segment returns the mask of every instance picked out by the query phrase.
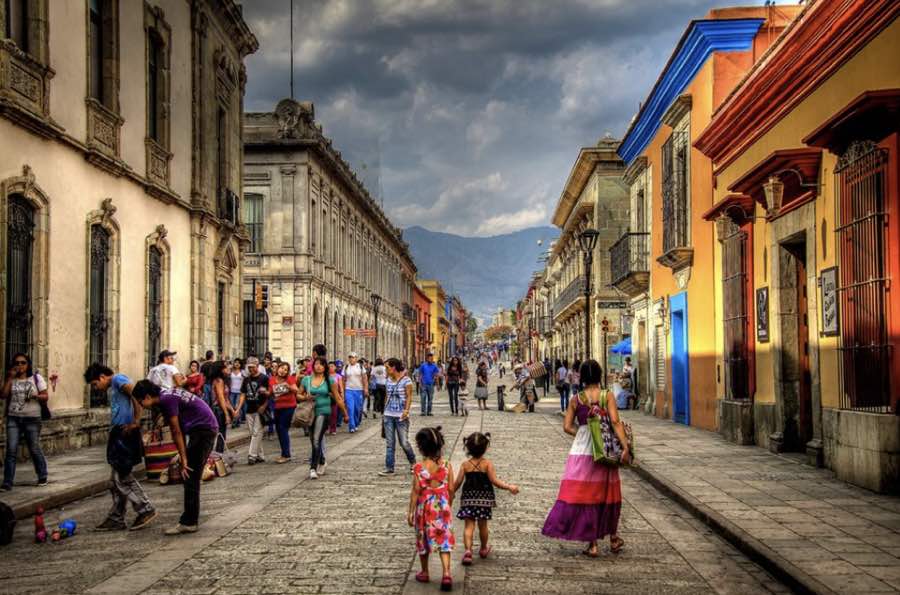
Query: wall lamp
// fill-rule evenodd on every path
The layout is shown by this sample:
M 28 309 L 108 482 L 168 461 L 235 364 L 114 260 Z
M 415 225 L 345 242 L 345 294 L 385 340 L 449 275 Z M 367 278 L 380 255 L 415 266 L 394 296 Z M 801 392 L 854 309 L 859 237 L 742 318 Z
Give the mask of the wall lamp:
M 777 172 L 771 175 L 766 182 L 762 183 L 767 203 L 767 216 L 771 217 L 775 216 L 779 213 L 783 203 L 784 185 L 779 176 L 784 173 L 792 173 L 796 175 L 799 180 L 799 186 L 802 188 L 814 188 L 819 189 L 823 185 L 816 183 L 811 183 L 805 182 L 801 174 L 798 170 L 789 168 Z
M 724 241 L 725 238 L 729 236 L 730 226 L 732 225 L 731 218 L 727 215 L 728 211 L 734 209 L 738 211 L 743 219 L 750 219 L 754 220 L 765 219 L 766 217 L 753 215 L 746 212 L 742 206 L 738 204 L 728 204 L 715 219 L 716 231 L 719 241 Z

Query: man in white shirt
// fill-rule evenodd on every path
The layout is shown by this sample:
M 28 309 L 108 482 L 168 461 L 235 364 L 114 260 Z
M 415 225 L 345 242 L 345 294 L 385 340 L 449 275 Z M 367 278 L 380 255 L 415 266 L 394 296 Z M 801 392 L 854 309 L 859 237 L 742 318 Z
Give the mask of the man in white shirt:
M 159 354 L 157 365 L 150 369 L 147 379 L 164 390 L 170 390 L 176 387 L 181 387 L 185 380 L 185 378 L 174 365 L 176 352 L 164 350 Z
M 358 359 L 358 353 L 352 352 L 348 356 L 349 364 L 343 369 L 345 388 L 345 398 L 349 420 L 349 432 L 355 433 L 362 419 L 364 397 L 368 395 L 368 378 L 365 369 Z

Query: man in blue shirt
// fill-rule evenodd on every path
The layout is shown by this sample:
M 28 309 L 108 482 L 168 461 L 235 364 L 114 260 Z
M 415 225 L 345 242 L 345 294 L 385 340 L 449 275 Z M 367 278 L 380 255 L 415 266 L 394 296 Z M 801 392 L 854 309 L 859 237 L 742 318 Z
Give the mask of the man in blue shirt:
M 127 504 L 131 503 L 137 515 L 129 530 L 142 529 L 156 517 L 157 513 L 131 470 L 132 466 L 139 463 L 143 452 L 140 424 L 142 407 L 132 396 L 133 384 L 125 374 L 117 374 L 108 367 L 95 362 L 84 372 L 84 380 L 94 390 L 108 392 L 111 413 L 109 442 L 107 449 L 107 460 L 111 467 L 111 480 L 110 491 L 113 501 L 113 505 L 104 521 L 94 529 L 100 531 L 126 530 L 125 515 Z
M 432 405 L 435 380 L 443 375 L 439 368 L 434 362 L 434 356 L 431 352 L 426 355 L 426 362 L 421 365 L 419 369 L 421 412 L 422 416 L 432 416 Z

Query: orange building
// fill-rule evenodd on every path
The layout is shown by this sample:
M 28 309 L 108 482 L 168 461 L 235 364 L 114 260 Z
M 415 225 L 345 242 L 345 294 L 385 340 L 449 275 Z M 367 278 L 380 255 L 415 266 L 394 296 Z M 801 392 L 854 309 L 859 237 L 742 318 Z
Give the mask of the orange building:
M 628 294 L 633 313 L 632 344 L 638 364 L 639 387 L 643 387 L 645 408 L 657 415 L 678 422 L 715 430 L 718 426 L 716 381 L 719 371 L 716 364 L 717 334 L 710 315 L 715 311 L 714 226 L 702 217 L 713 206 L 712 171 L 710 160 L 691 145 L 708 124 L 715 110 L 800 10 L 795 6 L 714 9 L 704 19 L 691 22 L 617 150 L 626 164 L 625 180 L 631 186 L 631 218 L 629 230 L 612 249 L 613 283 Z
M 414 351 L 411 355 L 413 365 L 425 360 L 425 356 L 428 351 L 432 340 L 431 333 L 431 300 L 422 290 L 417 284 L 413 284 L 413 306 L 415 321 L 415 346 Z

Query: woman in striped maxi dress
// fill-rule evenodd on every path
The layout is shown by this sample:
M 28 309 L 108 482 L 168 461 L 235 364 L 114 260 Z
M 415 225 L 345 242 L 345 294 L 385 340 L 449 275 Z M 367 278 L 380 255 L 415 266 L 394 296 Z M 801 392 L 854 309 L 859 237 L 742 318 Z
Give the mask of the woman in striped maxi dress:
M 575 437 L 568 456 L 557 500 L 546 520 L 542 533 L 547 536 L 565 540 L 587 542 L 588 546 L 583 553 L 591 558 L 599 556 L 598 541 L 609 535 L 611 552 L 618 553 L 625 543 L 617 534 L 621 505 L 621 488 L 618 468 L 594 462 L 592 454 L 592 440 L 588 425 L 588 418 L 592 407 L 599 406 L 602 391 L 600 385 L 603 370 L 595 360 L 587 360 L 581 366 L 580 377 L 583 389 L 576 399 L 571 400 L 567 409 L 564 422 L 564 430 Z M 614 399 L 607 396 L 605 404 L 621 444 L 626 445 L 621 461 L 626 464 L 630 458 L 624 433 Z

